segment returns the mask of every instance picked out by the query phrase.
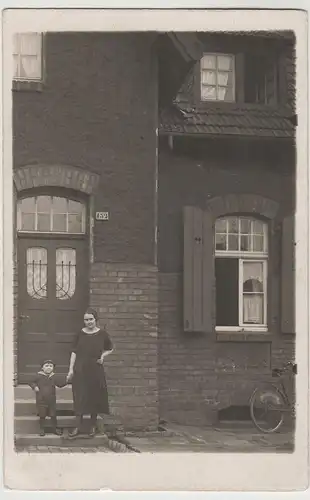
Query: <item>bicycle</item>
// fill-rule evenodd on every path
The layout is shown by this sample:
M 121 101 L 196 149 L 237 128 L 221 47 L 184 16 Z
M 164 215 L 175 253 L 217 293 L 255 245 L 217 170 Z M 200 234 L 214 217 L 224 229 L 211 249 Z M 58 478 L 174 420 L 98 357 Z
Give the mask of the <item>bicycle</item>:
M 255 388 L 250 398 L 250 410 L 251 418 L 256 428 L 260 431 L 266 433 L 272 433 L 278 430 L 282 426 L 286 414 L 288 413 L 295 417 L 295 405 L 291 401 L 282 379 L 279 383 L 268 383 L 268 388 L 262 389 L 258 387 Z M 291 362 L 289 362 L 281 368 L 272 369 L 272 377 L 281 377 L 288 372 L 292 376 L 297 374 L 297 365 Z

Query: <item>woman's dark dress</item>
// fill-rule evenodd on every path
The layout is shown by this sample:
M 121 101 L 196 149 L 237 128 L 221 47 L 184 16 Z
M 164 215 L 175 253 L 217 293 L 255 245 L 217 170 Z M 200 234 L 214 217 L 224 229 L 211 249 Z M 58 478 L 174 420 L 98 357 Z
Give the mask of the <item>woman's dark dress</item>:
M 108 395 L 105 374 L 103 365 L 96 362 L 101 356 L 104 351 L 112 350 L 112 343 L 109 336 L 106 331 L 102 330 L 92 334 L 88 334 L 81 330 L 76 337 L 73 346 L 72 352 L 76 353 L 76 359 L 74 367 L 72 383 L 74 410 L 77 415 L 90 414 L 109 413 Z

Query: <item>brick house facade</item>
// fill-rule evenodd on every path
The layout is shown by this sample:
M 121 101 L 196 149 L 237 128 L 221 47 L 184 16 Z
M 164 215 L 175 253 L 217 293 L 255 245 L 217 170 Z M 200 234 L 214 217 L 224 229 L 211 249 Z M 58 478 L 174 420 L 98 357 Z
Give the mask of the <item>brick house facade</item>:
M 226 51 L 235 44 L 236 63 L 235 86 L 238 99 L 243 95 L 241 80 L 245 74 L 245 60 L 241 58 L 245 37 L 227 34 L 211 38 L 205 35 L 136 33 L 116 34 L 90 33 L 46 33 L 44 37 L 42 79 L 16 78 L 13 83 L 14 180 L 16 201 L 43 196 L 75 200 L 85 207 L 84 231 L 77 235 L 68 235 L 62 246 L 68 247 L 72 238 L 83 250 L 83 265 L 76 269 L 76 289 L 81 288 L 73 323 L 69 317 L 70 300 L 61 302 L 62 310 L 52 301 L 49 315 L 61 310 L 65 330 L 55 322 L 50 328 L 53 341 L 41 330 L 28 298 L 30 285 L 21 282 L 27 251 L 32 248 L 31 237 L 35 233 L 51 256 L 62 236 L 57 231 L 23 230 L 23 214 L 18 204 L 15 270 L 15 331 L 16 383 L 23 384 L 39 363 L 39 354 L 59 356 L 59 369 L 65 371 L 71 336 L 82 321 L 83 308 L 90 304 L 98 310 L 101 324 L 106 324 L 116 348 L 106 362 L 111 406 L 131 428 L 156 428 L 160 418 L 189 423 L 210 421 L 210 410 L 244 404 L 257 377 L 269 377 L 271 365 L 294 356 L 294 332 L 292 327 L 282 328 L 285 322 L 292 323 L 292 315 L 285 319 L 282 304 L 287 304 L 286 311 L 290 315 L 292 297 L 283 296 L 283 278 L 291 295 L 292 274 L 283 270 L 283 256 L 292 257 L 290 240 L 283 240 L 283 225 L 294 212 L 294 103 L 292 99 L 294 83 L 292 39 L 286 34 L 269 39 L 258 33 L 250 49 L 256 52 L 270 46 L 280 64 L 277 79 L 277 102 L 270 105 L 242 103 L 210 103 L 197 98 L 200 60 L 204 52 Z M 184 298 L 188 293 L 185 277 L 192 271 L 185 257 L 183 212 L 187 210 L 212 214 L 211 228 L 218 217 L 227 214 L 253 214 L 268 220 L 270 250 L 268 266 L 268 328 L 265 332 L 219 331 L 215 328 L 214 303 L 215 285 L 210 268 L 205 280 L 190 278 L 196 293 L 202 285 L 204 292 L 198 299 L 200 311 Z M 96 220 L 95 212 L 109 212 L 108 220 Z M 213 249 L 209 246 L 203 254 L 213 263 Z M 202 326 L 196 328 L 198 315 L 203 314 Z M 43 215 L 36 204 L 36 220 Z M 244 68 L 241 77 L 237 68 Z

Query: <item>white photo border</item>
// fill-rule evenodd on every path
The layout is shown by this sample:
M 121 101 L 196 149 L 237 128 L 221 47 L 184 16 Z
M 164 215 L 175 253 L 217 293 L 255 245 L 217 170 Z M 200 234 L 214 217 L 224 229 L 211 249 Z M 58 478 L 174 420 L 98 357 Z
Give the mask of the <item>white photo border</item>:
M 61 10 L 45 9 L 9 9 L 3 12 L 3 127 L 2 200 L 0 211 L 3 223 L 3 300 L 2 307 L 4 351 L 3 361 L 4 399 L 4 486 L 11 489 L 36 490 L 74 490 L 159 491 L 287 491 L 305 489 L 308 483 L 308 417 L 309 371 L 308 366 L 309 344 L 308 338 L 309 312 L 308 296 L 309 226 L 308 122 L 307 117 L 308 102 L 307 31 L 307 14 L 301 11 L 261 10 L 179 10 L 176 16 L 175 10 L 118 10 L 72 9 Z M 205 30 L 206 25 L 214 31 L 294 30 L 296 35 L 297 71 L 297 191 L 296 226 L 296 328 L 296 355 L 299 371 L 297 379 L 297 423 L 295 452 L 291 454 L 216 454 L 212 453 L 200 454 L 53 454 L 16 454 L 13 443 L 14 419 L 12 318 L 13 314 L 12 271 L 13 242 L 12 160 L 11 73 L 11 34 L 15 31 L 25 31 L 25 25 L 28 31 L 138 31 L 157 30 L 192 31 Z

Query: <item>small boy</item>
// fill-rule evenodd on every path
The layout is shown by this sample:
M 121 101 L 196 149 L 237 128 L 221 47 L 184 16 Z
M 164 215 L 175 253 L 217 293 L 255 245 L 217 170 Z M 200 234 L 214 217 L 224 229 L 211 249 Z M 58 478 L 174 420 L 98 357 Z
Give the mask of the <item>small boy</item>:
M 51 360 L 46 360 L 41 364 L 41 369 L 38 373 L 34 381 L 29 385 L 36 392 L 36 399 L 37 413 L 39 417 L 40 427 L 40 436 L 45 436 L 45 420 L 47 416 L 51 417 L 53 432 L 57 435 L 62 435 L 62 431 L 57 427 L 56 404 L 56 387 L 63 387 L 67 385 L 67 380 L 63 381 L 56 381 L 54 370 L 55 366 L 54 362 Z

